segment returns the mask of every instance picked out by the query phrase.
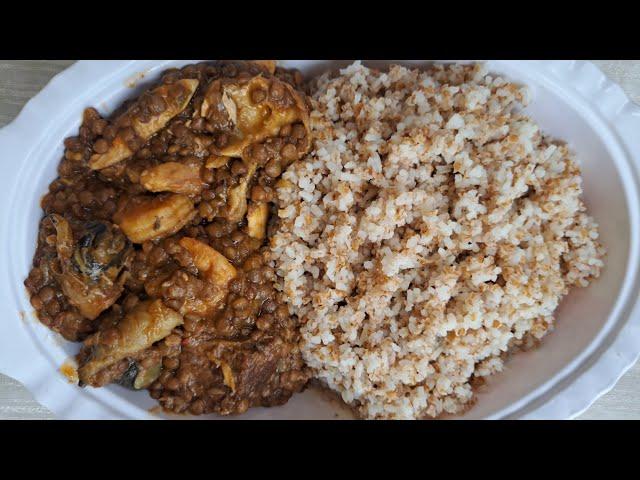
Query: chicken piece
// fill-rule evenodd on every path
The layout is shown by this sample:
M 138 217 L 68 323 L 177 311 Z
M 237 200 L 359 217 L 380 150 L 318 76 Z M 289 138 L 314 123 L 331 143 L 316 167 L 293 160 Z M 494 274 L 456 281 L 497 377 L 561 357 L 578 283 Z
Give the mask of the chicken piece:
M 227 165 L 231 157 L 221 156 L 212 154 L 206 159 L 205 167 L 209 169 L 214 169 L 221 168 Z
M 91 320 L 95 319 L 115 302 L 123 291 L 127 269 L 131 263 L 133 251 L 132 245 L 117 227 L 105 222 L 88 222 L 82 228 L 80 239 L 75 243 L 69 222 L 61 215 L 51 214 L 50 219 L 56 229 L 56 247 L 61 269 L 56 276 L 62 290 L 70 303 L 77 308 L 81 315 Z
M 97 332 L 85 341 L 80 357 L 83 361 L 78 370 L 80 381 L 85 384 L 92 385 L 93 376 L 101 370 L 142 351 L 169 335 L 173 329 L 183 323 L 183 316 L 172 309 L 165 306 L 160 299 L 139 302 L 115 327 Z
M 269 205 L 265 202 L 253 202 L 248 206 L 247 221 L 247 232 L 249 236 L 259 239 L 264 239 L 266 235 L 267 224 L 269 213 Z
M 199 84 L 198 80 L 194 79 L 181 79 L 170 85 L 162 85 L 153 90 L 151 94 L 160 96 L 165 100 L 167 107 L 163 112 L 152 117 L 150 121 L 145 123 L 135 119 L 132 120 L 132 125 L 138 136 L 147 141 L 154 134 L 166 126 L 169 121 L 184 110 L 189 103 Z M 183 90 L 176 95 L 171 92 L 179 86 Z
M 225 217 L 231 222 L 238 222 L 242 220 L 247 212 L 247 208 L 248 186 L 257 168 L 257 164 L 252 162 L 249 163 L 248 172 L 239 184 L 229 190 L 227 198 L 226 213 Z
M 167 162 L 153 166 L 143 171 L 140 176 L 140 184 L 147 190 L 151 192 L 170 192 L 188 195 L 198 195 L 206 185 L 202 180 L 200 176 L 200 172 L 201 164 L 197 162 L 182 163 L 178 162 Z
M 171 193 L 173 194 L 162 194 L 158 196 L 140 196 L 130 199 L 121 210 L 114 215 L 114 219 L 130 240 L 135 243 L 142 243 L 149 240 L 155 240 L 169 236 L 177 232 L 190 222 L 196 214 L 196 210 L 191 200 L 185 195 Z
M 189 315 L 204 318 L 211 318 L 224 306 L 223 302 L 228 293 L 228 282 L 238 274 L 235 267 L 221 254 L 207 244 L 190 237 L 184 237 L 179 240 L 179 245 L 190 254 L 192 263 L 198 270 L 197 277 L 175 265 L 166 267 L 144 283 L 147 295 L 163 298 L 166 303 L 176 309 L 183 315 Z
M 276 136 L 282 127 L 301 121 L 307 131 L 305 152 L 310 146 L 309 114 L 303 96 L 290 85 L 272 77 L 255 76 L 247 80 L 223 79 L 212 82 L 206 92 L 200 110 L 200 115 L 208 119 L 224 109 L 233 127 L 233 131 L 223 147 L 219 148 L 219 155 L 234 157 L 242 157 L 243 151 L 248 145 L 260 142 L 269 137 Z
M 105 168 L 120 162 L 132 156 L 134 153 L 120 136 L 116 136 L 112 141 L 107 151 L 102 154 L 92 154 L 88 163 L 90 168 L 96 170 Z
M 226 257 L 212 247 L 202 242 L 190 237 L 184 237 L 179 240 L 179 245 L 188 251 L 192 256 L 194 265 L 198 268 L 201 277 L 209 282 L 226 290 L 229 281 L 238 274 L 235 268 Z
M 165 107 L 163 111 L 152 116 L 148 122 L 143 122 L 138 118 L 131 115 L 131 108 L 122 116 L 130 116 L 131 126 L 138 137 L 145 141 L 167 125 L 170 120 L 182 112 L 189 103 L 198 86 L 198 80 L 192 79 L 182 79 L 170 85 L 162 85 L 146 94 L 162 98 Z M 114 139 L 106 152 L 93 154 L 89 161 L 89 167 L 95 170 L 105 168 L 131 157 L 134 153 L 119 133 Z M 174 93 L 181 88 L 183 93 Z

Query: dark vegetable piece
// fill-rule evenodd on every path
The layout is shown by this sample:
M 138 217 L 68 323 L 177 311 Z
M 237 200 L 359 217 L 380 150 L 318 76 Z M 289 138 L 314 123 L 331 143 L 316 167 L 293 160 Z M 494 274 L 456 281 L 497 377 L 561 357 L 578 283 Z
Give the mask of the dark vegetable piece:
M 147 368 L 142 367 L 137 361 L 131 361 L 129 367 L 119 380 L 117 383 L 127 388 L 136 390 L 145 389 L 155 381 L 159 376 L 162 370 L 162 365 L 161 361 L 154 363 L 151 367 Z
M 70 223 L 63 217 L 53 213 L 50 217 L 56 229 L 56 246 L 61 269 L 56 275 L 62 289 L 71 304 L 77 308 L 83 316 L 92 320 L 114 303 L 122 292 L 126 277 L 125 273 L 131 261 L 133 250 L 132 245 L 116 226 L 105 222 L 88 222 L 82 228 L 80 239 L 75 243 Z

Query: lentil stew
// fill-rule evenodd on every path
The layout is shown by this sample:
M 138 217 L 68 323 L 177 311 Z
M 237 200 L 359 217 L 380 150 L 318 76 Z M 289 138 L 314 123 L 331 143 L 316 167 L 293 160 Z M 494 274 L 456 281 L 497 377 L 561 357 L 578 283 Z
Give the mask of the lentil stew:
M 70 341 L 83 342 L 78 357 L 80 386 L 100 387 L 113 382 L 135 390 L 146 389 L 168 412 L 235 414 L 251 407 L 281 405 L 306 385 L 309 376 L 299 350 L 298 323 L 274 287 L 275 274 L 267 261 L 275 185 L 285 167 L 305 156 L 310 147 L 309 103 L 301 88 L 301 73 L 277 68 L 273 61 L 199 63 L 165 71 L 158 83 L 104 119 L 94 108 L 86 108 L 78 135 L 67 139 L 57 175 L 41 203 L 43 212 L 33 264 L 25 284 L 40 321 Z

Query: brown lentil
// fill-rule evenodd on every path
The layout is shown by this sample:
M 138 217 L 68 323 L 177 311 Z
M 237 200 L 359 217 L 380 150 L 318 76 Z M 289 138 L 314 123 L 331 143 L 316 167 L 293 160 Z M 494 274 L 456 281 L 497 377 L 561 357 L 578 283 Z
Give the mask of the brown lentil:
M 161 81 L 169 86 L 167 98 L 149 91 L 132 102 L 125 102 L 110 119 L 103 119 L 95 109 L 86 109 L 78 135 L 64 140 L 65 153 L 58 169 L 59 178 L 53 181 L 41 203 L 45 216 L 41 222 L 32 269 L 24 283 L 41 322 L 70 340 L 85 342 L 77 357 L 80 365 L 87 364 L 99 345 L 116 346 L 129 340 L 118 325 L 147 300 L 161 300 L 163 305 L 180 313 L 184 321 L 163 339 L 98 371 L 90 380 L 92 387 L 122 381 L 136 369 L 144 371 L 162 366 L 159 376 L 146 389 L 166 410 L 199 414 L 214 412 L 222 414 L 240 413 L 251 407 L 279 405 L 305 386 L 308 375 L 297 346 L 298 332 L 273 284 L 274 273 L 265 261 L 269 243 L 246 235 L 246 220 L 231 222 L 225 218 L 230 189 L 242 182 L 249 171 L 247 164 L 238 158 L 211 170 L 203 166 L 210 154 L 216 155 L 234 140 L 234 127 L 225 115 L 213 113 L 206 118 L 199 115 L 207 87 L 213 80 L 236 81 L 259 74 L 269 81 L 269 88 L 254 88 L 249 99 L 257 105 L 270 99 L 280 105 L 290 104 L 294 98 L 278 78 L 291 84 L 297 75 L 278 68 L 277 76 L 266 75 L 265 71 L 247 62 L 225 62 L 216 64 L 202 63 L 165 71 Z M 96 220 L 106 223 L 111 231 L 118 231 L 117 222 L 133 197 L 165 194 L 146 191 L 139 178 L 144 170 L 168 161 L 197 166 L 204 187 L 190 198 L 196 213 L 191 221 L 170 236 L 131 245 L 131 255 L 119 259 L 103 245 L 101 233 L 92 233 Z M 303 124 L 281 126 L 279 136 L 248 145 L 242 153 L 259 166 L 249 181 L 249 196 L 252 201 L 270 202 L 274 184 L 284 164 L 300 157 L 293 140 L 307 136 Z M 121 268 L 122 287 L 115 299 L 94 318 L 86 318 L 64 292 L 58 280 L 72 270 L 89 290 L 103 288 L 96 279 L 115 266 Z M 237 271 L 225 289 L 209 281 L 208 272 L 198 270 L 198 261 L 179 242 L 184 237 L 191 237 L 221 252 Z M 70 224 L 74 251 L 83 237 L 83 255 L 89 255 L 94 265 L 110 264 L 109 269 L 67 270 L 57 252 L 58 235 L 50 214 L 59 214 Z M 136 124 L 147 124 L 187 95 L 179 80 L 196 78 L 201 84 L 186 108 L 146 142 L 136 134 Z M 87 165 L 92 154 L 107 154 L 116 136 L 136 153 L 129 158 L 96 172 Z M 236 388 L 226 385 L 222 367 L 232 370 Z
M 279 177 L 282 172 L 282 169 L 278 160 L 274 159 L 270 159 L 267 163 L 264 168 L 265 173 L 270 176 L 270 177 L 275 178 Z
M 287 144 L 282 148 L 281 153 L 282 157 L 285 161 L 290 162 L 291 162 L 296 160 L 298 156 L 298 152 L 296 148 L 293 144 Z

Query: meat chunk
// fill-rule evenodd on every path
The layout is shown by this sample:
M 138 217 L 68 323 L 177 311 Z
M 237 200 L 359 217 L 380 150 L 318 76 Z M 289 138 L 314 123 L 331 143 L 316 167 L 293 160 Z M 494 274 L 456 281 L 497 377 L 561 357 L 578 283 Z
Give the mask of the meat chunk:
M 138 117 L 131 114 L 131 109 L 124 114 L 137 136 L 142 140 L 142 144 L 158 131 L 165 127 L 170 120 L 186 108 L 195 92 L 199 82 L 193 79 L 181 79 L 174 85 L 163 85 L 149 92 L 149 96 L 157 98 L 158 102 L 162 102 L 164 109 L 145 121 Z M 89 161 L 90 169 L 101 169 L 111 166 L 132 156 L 135 152 L 127 142 L 123 133 L 118 133 L 105 152 L 93 154 Z
M 171 235 L 177 232 L 191 221 L 196 213 L 193 203 L 187 196 L 179 194 L 165 194 L 157 196 L 143 196 L 135 197 L 125 204 L 122 210 L 116 213 L 114 217 L 120 227 L 130 240 L 135 243 L 142 243 L 146 241 L 160 239 Z
M 78 370 L 80 381 L 91 386 L 94 375 L 101 370 L 111 366 L 124 359 L 142 351 L 169 335 L 174 328 L 183 323 L 183 317 L 177 312 L 165 306 L 160 299 L 141 302 L 120 321 L 115 327 L 98 332 L 85 341 L 83 349 L 89 349 L 82 356 L 85 360 Z

